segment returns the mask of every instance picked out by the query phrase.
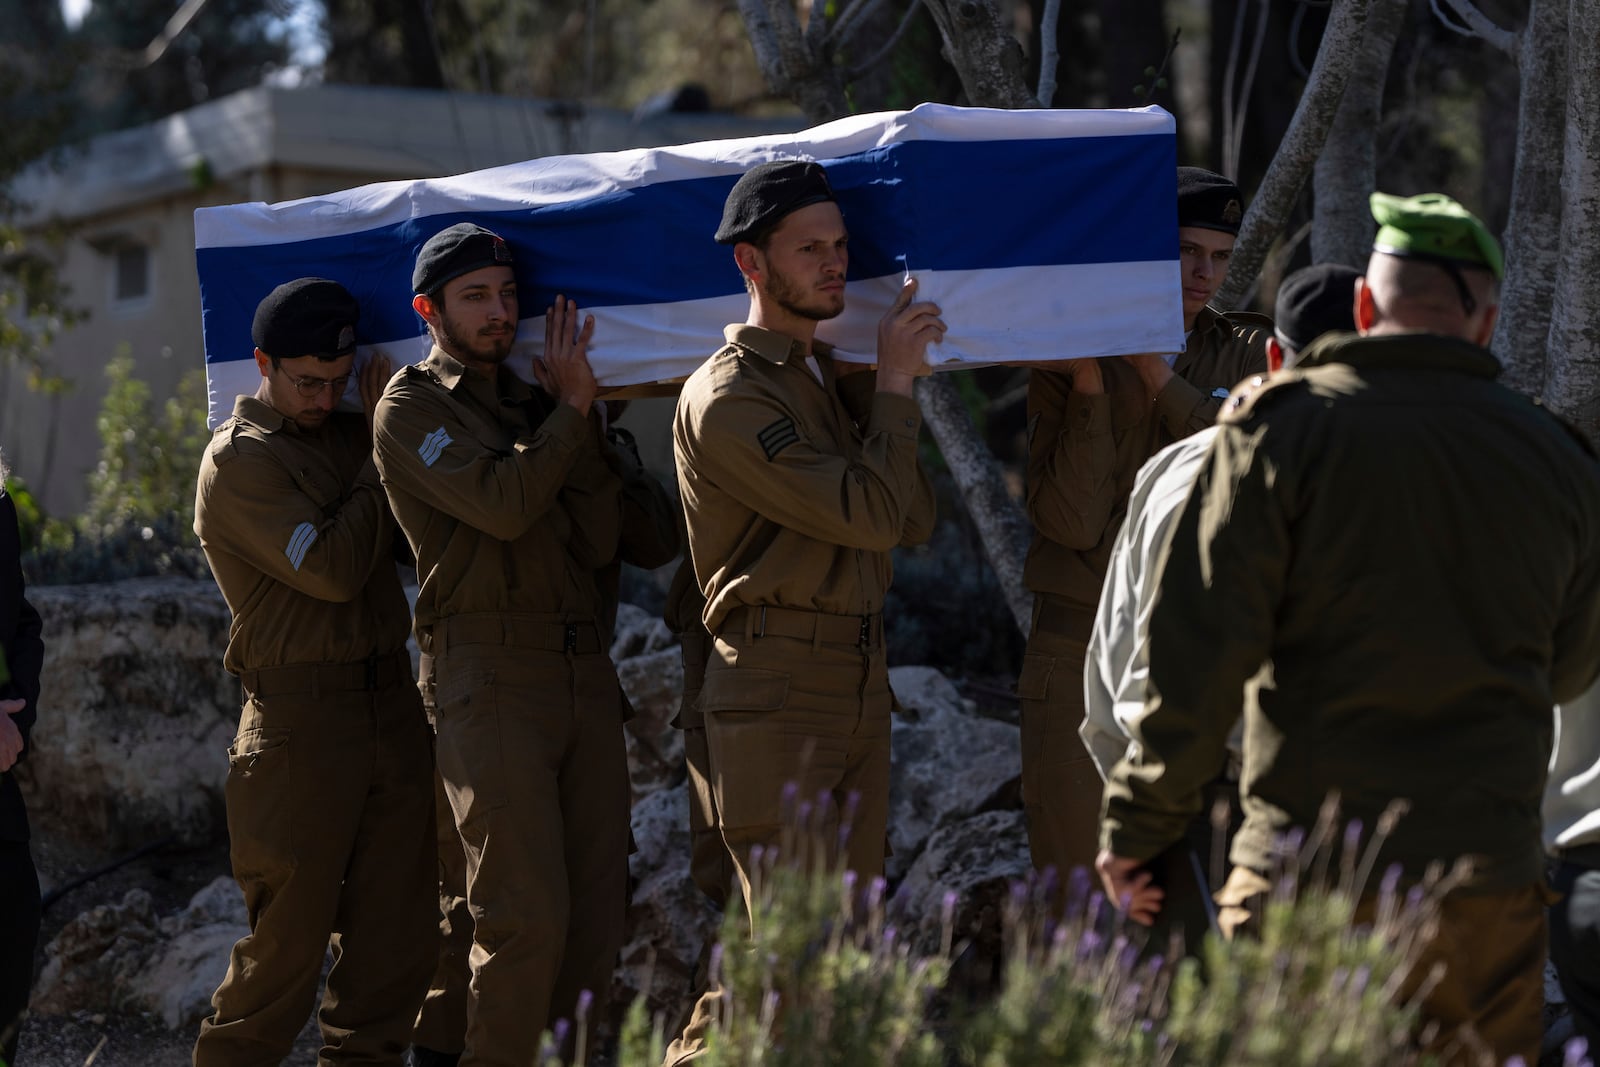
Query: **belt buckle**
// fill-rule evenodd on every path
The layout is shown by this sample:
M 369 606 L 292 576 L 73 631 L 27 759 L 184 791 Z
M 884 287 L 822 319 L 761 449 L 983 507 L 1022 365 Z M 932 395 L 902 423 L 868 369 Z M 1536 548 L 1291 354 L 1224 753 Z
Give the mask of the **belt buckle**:
M 564 627 L 563 640 L 563 652 L 570 654 L 576 654 L 578 650 L 578 630 L 576 625 L 567 623 Z
M 375 654 L 365 660 L 365 688 L 370 691 L 378 688 L 379 657 Z

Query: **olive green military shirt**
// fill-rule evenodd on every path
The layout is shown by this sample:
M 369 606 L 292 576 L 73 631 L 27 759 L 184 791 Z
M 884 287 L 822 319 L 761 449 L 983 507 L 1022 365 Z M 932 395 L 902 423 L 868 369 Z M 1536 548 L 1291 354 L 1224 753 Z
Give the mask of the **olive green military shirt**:
M 921 415 L 914 399 L 876 392 L 873 372 L 838 375 L 828 345 L 813 344 L 819 376 L 808 368 L 803 345 L 784 335 L 741 323 L 725 328 L 726 343 L 686 381 L 673 422 L 677 469 L 695 574 L 708 602 L 703 619 L 712 634 L 734 607 L 764 605 L 843 615 L 880 613 L 892 577 L 891 550 L 898 545 L 923 543 L 931 534 L 935 515 L 934 495 L 916 455 Z
M 1582 693 L 1600 670 L 1600 465 L 1588 443 L 1533 402 L 1494 383 L 1500 367 L 1492 353 L 1463 341 L 1427 334 L 1367 337 L 1341 333 L 1312 344 L 1295 370 L 1275 376 L 1223 415 L 1218 437 L 1174 530 L 1149 625 L 1150 673 L 1144 714 L 1133 726 L 1139 748 L 1111 773 L 1102 842 L 1116 854 L 1144 860 L 1180 837 L 1224 761 L 1229 730 L 1243 712 L 1243 826 L 1231 846 L 1234 863 L 1269 874 L 1290 828 L 1311 829 L 1327 794 L 1338 791 L 1344 819 L 1358 819 L 1369 835 L 1393 800 L 1409 804 L 1377 859 L 1376 872 L 1396 861 L 1414 879 L 1432 862 L 1473 856 L 1478 871 L 1469 885 L 1493 891 L 1527 885 L 1541 877 L 1540 806 L 1553 732 L 1552 706 Z
M 1237 382 L 1266 370 L 1265 344 L 1270 334 L 1270 319 L 1243 313 L 1224 315 L 1207 307 L 1200 312 L 1185 352 L 1176 358 L 1173 377 L 1152 401 L 1132 365 L 1114 357 L 1100 360 L 1105 392 L 1091 395 L 1072 392 L 1069 374 L 1034 369 L 1030 374 L 1027 399 L 1029 437 L 1026 508 L 1035 531 L 1024 568 L 1024 581 L 1029 590 L 1058 597 L 1084 608 L 1086 640 L 1115 538 L 1125 518 L 1127 502 L 1140 466 L 1163 447 L 1213 424 L 1222 401 Z
M 197 485 L 194 527 L 214 576 L 233 616 L 223 665 L 232 673 L 291 664 L 354 663 L 404 647 L 411 617 L 393 557 L 396 531 L 374 464 L 365 416 L 335 412 L 320 429 L 305 431 L 255 396 L 238 397 L 232 416 L 218 427 L 202 458 Z
M 471 372 L 436 346 L 425 361 L 402 369 L 389 381 L 375 412 L 375 456 L 396 517 L 416 555 L 420 587 L 415 610 L 419 638 L 441 618 L 463 613 L 512 612 L 553 614 L 600 622 L 603 608 L 594 573 L 617 557 L 622 513 L 618 479 L 605 459 L 597 414 L 585 415 L 528 386 L 501 364 L 495 379 Z

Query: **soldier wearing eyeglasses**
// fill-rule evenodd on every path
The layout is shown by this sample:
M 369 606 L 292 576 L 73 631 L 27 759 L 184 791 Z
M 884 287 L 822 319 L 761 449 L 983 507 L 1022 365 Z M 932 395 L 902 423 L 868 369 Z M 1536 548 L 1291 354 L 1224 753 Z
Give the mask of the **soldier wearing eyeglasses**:
M 354 372 L 358 303 L 341 285 L 304 277 L 280 286 L 260 303 L 251 328 L 262 382 L 254 396 L 241 396 L 202 457 L 194 526 L 233 619 L 223 665 L 241 680 L 243 703 L 238 733 L 228 752 L 226 802 L 233 873 L 245 895 L 250 932 L 238 942 L 194 1051 L 195 1067 L 250 1067 L 282 1063 L 311 1010 L 330 939 L 335 956 L 320 1010 L 323 1063 L 399 1064 L 437 955 L 431 736 L 406 650 L 410 613 L 395 565 L 397 530 L 373 461 L 371 416 L 390 369 L 381 356 Z M 354 376 L 365 415 L 334 410 Z

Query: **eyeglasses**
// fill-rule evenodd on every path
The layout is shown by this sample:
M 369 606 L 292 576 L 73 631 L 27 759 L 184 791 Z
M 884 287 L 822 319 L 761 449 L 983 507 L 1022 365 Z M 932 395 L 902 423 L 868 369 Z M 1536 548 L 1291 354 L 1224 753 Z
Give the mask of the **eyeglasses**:
M 335 398 L 342 396 L 350 379 L 350 374 L 331 379 L 325 379 L 314 377 L 297 377 L 284 372 L 285 376 L 293 383 L 300 397 L 307 399 L 315 399 L 326 389 L 331 389 Z

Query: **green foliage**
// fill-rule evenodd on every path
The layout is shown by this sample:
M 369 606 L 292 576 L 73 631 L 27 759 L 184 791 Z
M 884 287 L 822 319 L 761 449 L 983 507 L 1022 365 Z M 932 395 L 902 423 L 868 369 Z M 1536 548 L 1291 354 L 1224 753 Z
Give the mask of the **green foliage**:
M 89 479 L 91 500 L 74 524 L 38 517 L 30 524 L 32 543 L 25 541 L 24 572 L 30 583 L 73 584 L 169 573 L 200 577 L 209 573 L 192 528 L 195 485 L 200 457 L 210 434 L 205 425 L 206 396 L 203 373 L 197 369 L 183 376 L 174 395 L 157 405 L 147 383 L 133 376 L 133 360 L 123 351 L 105 367 L 110 385 L 96 420 L 102 455 Z
M 1048 882 L 1014 885 L 1004 908 L 999 989 L 976 1004 L 951 1005 L 954 894 L 945 901 L 940 952 L 920 955 L 887 919 L 882 879 L 867 886 L 795 849 L 792 830 L 783 843 L 790 861 L 757 855 L 754 919 L 731 908 L 711 964 L 712 986 L 722 990 L 701 1060 L 708 1067 L 1101 1067 L 1355 1067 L 1429 1064 L 1412 1046 L 1417 1011 L 1399 993 L 1416 945 L 1437 916 L 1437 899 L 1450 883 L 1437 881 L 1402 895 L 1391 873 L 1358 918 L 1354 861 L 1345 864 L 1336 885 L 1317 874 L 1316 859 L 1289 861 L 1262 910 L 1259 936 L 1206 940 L 1203 960 L 1171 962 L 1146 950 L 1139 928 L 1129 926 L 1080 880 L 1063 908 Z M 627 1015 L 614 1063 L 619 1067 L 654 1067 L 662 1058 L 661 1020 L 650 1021 L 636 1002 Z
M 110 384 L 95 423 L 102 447 L 99 460 L 89 479 L 90 499 L 82 519 L 86 531 L 104 536 L 132 524 L 148 524 L 173 515 L 192 526 L 195 482 L 201 454 L 210 436 L 205 424 L 206 400 L 204 376 L 197 368 L 183 375 L 175 394 L 157 406 L 147 383 L 133 376 L 134 362 L 124 349 L 108 363 L 105 372 Z

